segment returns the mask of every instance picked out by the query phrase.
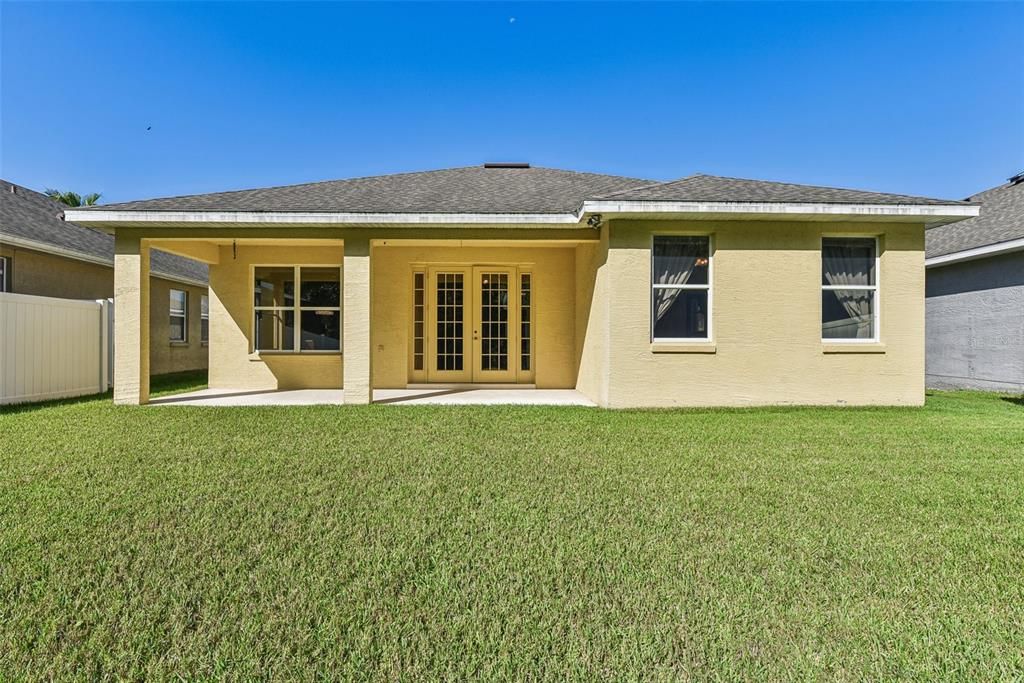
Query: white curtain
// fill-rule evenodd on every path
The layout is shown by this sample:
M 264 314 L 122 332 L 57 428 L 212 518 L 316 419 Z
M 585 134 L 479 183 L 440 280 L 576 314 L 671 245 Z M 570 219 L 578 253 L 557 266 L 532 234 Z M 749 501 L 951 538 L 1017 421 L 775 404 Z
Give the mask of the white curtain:
M 694 269 L 698 256 L 693 253 L 693 245 L 684 242 L 661 245 L 655 256 L 655 284 L 670 285 L 682 285 L 687 283 Z M 661 320 L 671 307 L 679 295 L 684 290 L 672 288 L 655 288 L 655 304 L 656 320 Z
M 864 247 L 831 244 L 826 246 L 823 254 L 824 276 L 827 283 L 834 286 L 866 286 L 873 283 L 870 270 L 874 268 L 874 258 L 869 254 L 866 259 Z M 857 325 L 856 338 L 871 338 L 872 313 L 873 295 L 872 290 L 834 290 L 833 292 L 850 317 Z

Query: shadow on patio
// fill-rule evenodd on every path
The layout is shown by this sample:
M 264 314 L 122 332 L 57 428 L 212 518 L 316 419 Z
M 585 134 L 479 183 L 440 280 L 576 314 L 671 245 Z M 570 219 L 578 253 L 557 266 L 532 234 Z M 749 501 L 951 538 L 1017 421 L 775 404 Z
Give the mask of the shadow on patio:
M 439 386 L 399 389 L 374 389 L 374 403 L 393 405 L 555 405 L 594 406 L 592 402 L 577 391 L 569 389 L 500 388 L 463 386 Z M 150 405 L 214 406 L 317 405 L 341 405 L 344 401 L 344 392 L 340 389 L 262 390 L 252 391 L 222 389 L 205 389 L 196 391 L 151 399 Z

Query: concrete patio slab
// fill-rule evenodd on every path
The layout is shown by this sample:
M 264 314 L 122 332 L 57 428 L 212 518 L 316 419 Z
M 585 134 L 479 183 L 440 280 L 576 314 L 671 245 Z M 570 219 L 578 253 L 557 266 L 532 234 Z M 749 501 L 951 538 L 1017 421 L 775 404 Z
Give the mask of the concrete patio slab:
M 282 391 L 254 391 L 222 389 L 206 389 L 156 398 L 151 399 L 149 405 L 224 406 L 300 405 L 343 404 L 343 391 L 339 389 L 313 389 Z
M 374 403 L 389 405 L 549 405 L 592 406 L 596 405 L 578 392 L 570 389 L 554 389 L 470 387 L 419 387 L 403 389 L 377 389 L 373 391 Z M 272 391 L 253 391 L 222 389 L 206 389 L 151 399 L 150 406 L 206 406 L 335 405 L 343 405 L 344 393 L 339 389 L 315 389 Z
M 374 389 L 374 403 L 397 405 L 556 405 L 593 406 L 596 405 L 580 393 L 571 389 L 534 389 L 498 388 L 418 388 L 403 389 Z

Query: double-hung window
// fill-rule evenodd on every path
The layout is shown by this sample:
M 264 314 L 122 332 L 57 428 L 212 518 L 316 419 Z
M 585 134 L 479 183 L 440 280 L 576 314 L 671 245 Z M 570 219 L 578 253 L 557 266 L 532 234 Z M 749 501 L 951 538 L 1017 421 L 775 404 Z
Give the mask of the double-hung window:
M 254 271 L 254 308 L 253 351 L 301 352 L 336 352 L 341 350 L 341 271 L 339 266 L 255 266 Z
M 652 341 L 707 341 L 710 337 L 711 317 L 710 313 L 711 297 L 710 287 L 711 261 L 709 236 L 676 236 L 660 235 L 653 238 L 652 262 L 651 334 Z
M 170 289 L 169 304 L 169 337 L 171 342 L 186 342 L 187 338 L 188 318 L 187 311 L 188 297 L 186 291 L 174 289 Z
M 201 332 L 200 341 L 203 343 L 208 343 L 209 339 L 209 299 L 207 295 L 201 295 Z
M 877 341 L 879 337 L 878 264 L 878 246 L 876 238 L 854 238 L 824 237 L 822 243 L 822 341 Z
M 6 292 L 10 291 L 9 278 L 10 278 L 9 257 L 0 257 L 0 292 Z

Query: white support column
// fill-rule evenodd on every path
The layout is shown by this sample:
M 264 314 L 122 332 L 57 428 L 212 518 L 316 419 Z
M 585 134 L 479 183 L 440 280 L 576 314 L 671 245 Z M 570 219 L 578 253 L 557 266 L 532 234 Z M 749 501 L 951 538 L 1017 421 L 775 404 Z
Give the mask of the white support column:
M 352 238 L 346 237 L 344 241 L 343 280 L 344 303 L 343 314 L 343 374 L 344 404 L 368 404 L 372 402 L 372 361 L 371 316 L 371 247 L 369 239 L 364 237 Z
M 135 236 L 118 233 L 115 238 L 114 273 L 115 296 L 114 331 L 115 348 L 114 361 L 114 403 L 122 405 L 142 405 L 149 401 L 150 335 L 150 250 L 145 241 Z

